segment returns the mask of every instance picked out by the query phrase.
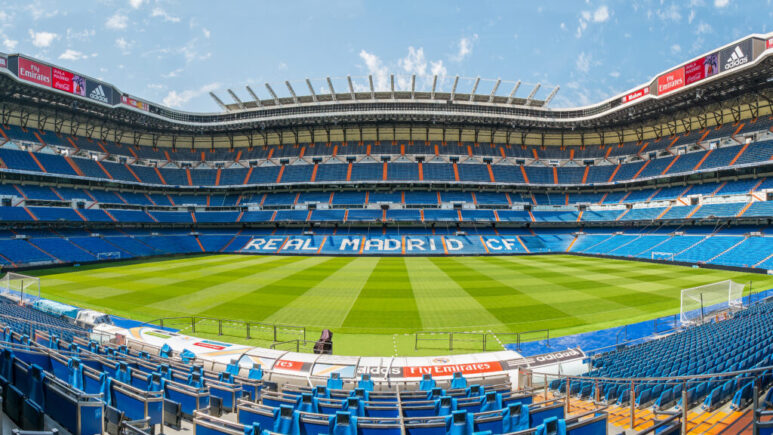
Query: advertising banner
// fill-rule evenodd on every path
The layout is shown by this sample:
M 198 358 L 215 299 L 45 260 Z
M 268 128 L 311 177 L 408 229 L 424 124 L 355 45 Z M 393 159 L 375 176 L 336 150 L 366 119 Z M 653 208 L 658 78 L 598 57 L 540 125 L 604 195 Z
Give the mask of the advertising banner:
M 716 52 L 687 64 L 684 68 L 685 81 L 685 85 L 688 85 L 719 73 L 719 52 Z
M 86 91 L 87 97 L 93 100 L 111 105 L 113 88 L 102 83 L 87 79 L 86 82 Z
M 121 98 L 121 103 L 141 110 L 148 111 L 149 109 L 148 104 L 142 101 L 137 100 L 126 94 L 123 94 Z
M 4 56 L 0 56 L 0 68 L 7 68 L 8 66 L 7 58 Z
M 56 67 L 52 68 L 53 88 L 85 97 L 86 91 L 86 82 L 84 78 L 67 71 L 61 70 Z
M 770 49 L 773 48 L 773 38 L 768 38 L 766 42 L 766 49 Z
M 667 93 L 678 89 L 684 86 L 685 82 L 684 67 L 682 67 L 658 77 L 658 95 L 662 95 Z
M 630 93 L 621 98 L 621 102 L 624 104 L 636 100 L 649 94 L 649 87 L 645 87 Z
M 751 38 L 724 49 L 719 52 L 720 56 L 720 63 L 722 72 L 733 69 L 746 64 L 752 60 L 752 40 Z
M 20 79 L 50 87 L 52 85 L 51 68 L 50 66 L 44 65 L 27 59 L 22 57 L 18 57 L 18 76 Z

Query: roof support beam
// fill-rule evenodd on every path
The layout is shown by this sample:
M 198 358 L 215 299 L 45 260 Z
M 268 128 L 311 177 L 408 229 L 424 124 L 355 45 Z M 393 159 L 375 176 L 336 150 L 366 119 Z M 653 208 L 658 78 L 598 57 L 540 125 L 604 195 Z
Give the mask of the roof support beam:
M 289 81 L 285 81 L 285 83 L 293 99 L 293 102 L 296 104 L 300 103 Z
M 227 89 L 227 91 L 235 102 L 236 102 L 239 107 L 239 108 L 243 110 L 245 108 L 243 103 L 242 102 L 234 92 L 233 90 L 229 89 Z
M 330 77 L 326 77 L 326 81 L 327 81 L 330 92 L 330 93 L 332 100 L 332 101 L 336 101 L 336 97 L 334 88 L 331 80 Z
M 521 80 L 517 81 L 512 90 L 507 100 L 507 104 L 512 104 L 515 95 L 521 84 Z
M 248 86 L 246 86 L 246 89 L 253 99 L 257 107 L 262 107 L 262 104 L 259 98 L 253 90 Z
M 528 96 L 526 100 L 525 105 L 528 106 L 539 89 L 540 89 L 541 85 L 542 84 L 538 83 L 531 92 Z
M 550 102 L 555 96 L 559 90 L 560 86 L 556 86 L 551 92 L 548 96 L 544 102 L 543 107 L 547 107 Z
M 269 83 L 265 83 L 265 85 L 267 89 L 272 96 L 276 105 L 278 106 L 281 105 L 281 104 L 276 94 L 272 88 Z
M 475 81 L 471 92 L 470 94 L 469 101 L 472 102 L 474 101 L 474 96 L 476 92 L 480 81 L 480 77 L 478 76 Z
M 369 75 L 368 77 L 369 81 L 369 85 L 371 94 L 371 99 L 374 99 L 375 101 L 375 92 L 372 75 Z
M 435 94 L 438 77 L 436 73 L 433 77 L 433 82 L 431 92 L 431 99 L 434 100 L 435 98 Z
M 309 78 L 306 78 L 306 83 L 308 87 L 312 97 L 313 102 L 318 102 L 317 96 L 311 83 Z
M 209 92 L 209 94 L 217 104 L 221 107 L 223 111 L 228 111 L 228 110 L 227 106 L 223 103 L 221 99 L 214 94 L 213 92 Z
M 349 90 L 351 97 L 352 100 L 355 100 L 355 95 L 352 81 L 350 76 L 348 75 L 347 74 L 347 79 Z
M 392 99 L 395 99 L 395 93 L 394 78 L 394 74 L 391 74 L 390 77 L 391 96 Z
M 453 101 L 455 97 L 455 94 L 459 79 L 459 75 L 455 76 L 455 77 L 451 92 L 450 96 L 450 100 Z
M 411 77 L 411 99 L 413 100 L 415 97 L 415 88 L 416 76 L 414 73 Z
M 493 88 L 492 89 L 489 99 L 489 103 L 493 102 L 495 96 L 499 86 L 501 82 L 501 79 L 498 78 Z

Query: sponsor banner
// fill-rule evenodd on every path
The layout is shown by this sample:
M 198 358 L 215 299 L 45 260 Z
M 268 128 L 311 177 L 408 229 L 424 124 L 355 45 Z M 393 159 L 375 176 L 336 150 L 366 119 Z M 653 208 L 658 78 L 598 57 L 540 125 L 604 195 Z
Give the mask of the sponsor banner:
M 585 358 L 585 354 L 579 349 L 568 349 L 563 351 L 559 351 L 546 354 L 523 358 L 529 366 L 531 368 L 566 362 L 568 361 Z
M 662 95 L 678 89 L 685 85 L 684 70 L 684 66 L 658 77 L 657 82 L 658 95 Z
M 149 107 L 147 103 L 133 98 L 126 94 L 121 95 L 121 103 L 141 110 L 148 111 Z
M 766 49 L 770 49 L 773 48 L 773 38 L 768 38 L 766 42 Z
M 225 349 L 230 346 L 230 344 L 218 342 L 207 340 L 201 340 L 203 341 L 193 343 L 193 345 L 213 350 L 221 350 Z
M 685 85 L 688 85 L 719 73 L 719 52 L 716 52 L 689 63 L 684 67 Z
M 744 65 L 748 63 L 752 60 L 752 40 L 751 38 L 731 46 L 720 51 L 719 54 L 721 71 L 724 72 Z
M 632 92 L 622 97 L 621 101 L 623 104 L 634 101 L 647 95 L 649 95 L 650 90 L 649 87 L 645 87 L 638 90 Z
M 8 68 L 8 61 L 6 57 L 4 56 L 0 56 L 0 68 Z
M 86 83 L 86 96 L 91 99 L 99 102 L 107 104 L 111 104 L 113 99 L 113 88 L 100 82 L 93 81 L 87 78 Z
M 338 373 L 341 378 L 355 378 L 355 366 L 351 365 L 343 365 L 321 364 L 319 363 L 314 365 L 312 372 L 312 375 L 317 376 L 323 376 L 328 377 L 332 373 Z
M 57 69 L 59 68 L 52 68 L 53 88 L 78 95 L 82 96 L 86 96 L 86 79 L 68 71 Z
M 52 84 L 52 68 L 49 66 L 29 60 L 20 56 L 18 59 L 18 71 L 17 75 L 20 79 L 31 82 L 50 87 Z
M 273 368 L 273 369 L 278 370 L 282 370 L 296 372 L 309 372 L 312 365 L 312 363 L 298 361 L 286 360 L 277 360 Z
M 402 377 L 407 378 L 419 378 L 426 374 L 430 374 L 433 376 L 451 376 L 456 372 L 460 372 L 465 375 L 470 374 L 475 374 L 499 372 L 504 371 L 499 361 L 490 361 L 488 362 L 478 362 L 459 364 L 431 365 L 432 366 L 408 366 L 402 367 Z

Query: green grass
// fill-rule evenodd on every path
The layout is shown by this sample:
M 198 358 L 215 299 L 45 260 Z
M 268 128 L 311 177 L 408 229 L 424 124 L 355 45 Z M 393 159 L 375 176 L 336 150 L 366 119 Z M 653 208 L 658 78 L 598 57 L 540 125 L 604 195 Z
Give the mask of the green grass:
M 155 260 L 144 260 L 27 272 L 40 277 L 43 297 L 143 321 L 168 317 L 199 316 L 305 326 L 309 340 L 316 339 L 322 327 L 334 331 L 335 353 L 379 356 L 448 354 L 446 341 L 432 342 L 415 351 L 413 333 L 417 331 L 470 331 L 506 333 L 548 329 L 553 337 L 631 323 L 679 312 L 679 290 L 728 279 L 744 283 L 752 281 L 754 290 L 773 288 L 773 276 L 628 261 L 563 255 L 482 257 L 360 257 L 211 255 Z M 272 338 L 269 330 L 252 329 L 253 340 L 246 340 L 243 324 L 224 324 L 222 340 L 267 346 Z M 198 322 L 195 335 L 216 337 L 219 331 L 214 322 Z M 458 342 L 456 352 L 471 352 L 478 344 Z M 192 334 L 189 321 L 180 320 L 170 324 Z M 280 341 L 297 337 L 293 331 L 280 330 Z M 487 350 L 502 349 L 495 340 L 489 340 Z M 501 342 L 514 342 L 513 336 L 499 335 Z M 542 338 L 537 332 L 530 337 Z

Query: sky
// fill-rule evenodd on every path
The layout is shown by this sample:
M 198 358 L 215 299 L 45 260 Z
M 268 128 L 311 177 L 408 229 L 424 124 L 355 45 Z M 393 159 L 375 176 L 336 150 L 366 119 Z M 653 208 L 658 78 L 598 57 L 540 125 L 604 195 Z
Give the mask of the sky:
M 288 79 L 298 94 L 310 94 L 304 80 L 309 77 L 316 92 L 330 92 L 325 77 L 331 76 L 336 92 L 347 92 L 345 76 L 350 75 L 357 90 L 367 90 L 367 76 L 372 73 L 376 88 L 388 89 L 390 74 L 395 74 L 398 88 L 407 89 L 410 75 L 416 74 L 417 90 L 428 90 L 435 74 L 439 77 L 438 90 L 450 91 L 455 75 L 461 76 L 458 92 L 469 92 L 476 77 L 482 77 L 477 93 L 489 94 L 497 78 L 503 81 L 496 94 L 508 96 L 517 80 L 524 82 L 517 95 L 525 98 L 537 82 L 543 85 L 536 98 L 544 98 L 556 86 L 561 86 L 550 107 L 573 107 L 597 103 L 633 88 L 669 68 L 746 35 L 773 31 L 773 0 L 629 0 L 625 1 L 595 0 L 525 1 L 307 0 L 283 1 L 103 0 L 89 1 L 5 0 L 0 8 L 0 52 L 26 54 L 113 84 L 125 93 L 181 110 L 197 112 L 215 112 L 221 110 L 208 94 L 211 90 L 227 103 L 232 101 L 225 89 L 233 89 L 242 100 L 251 100 L 244 86 L 250 86 L 262 100 L 271 97 L 264 84 L 268 81 L 279 96 L 290 96 L 284 82 Z

